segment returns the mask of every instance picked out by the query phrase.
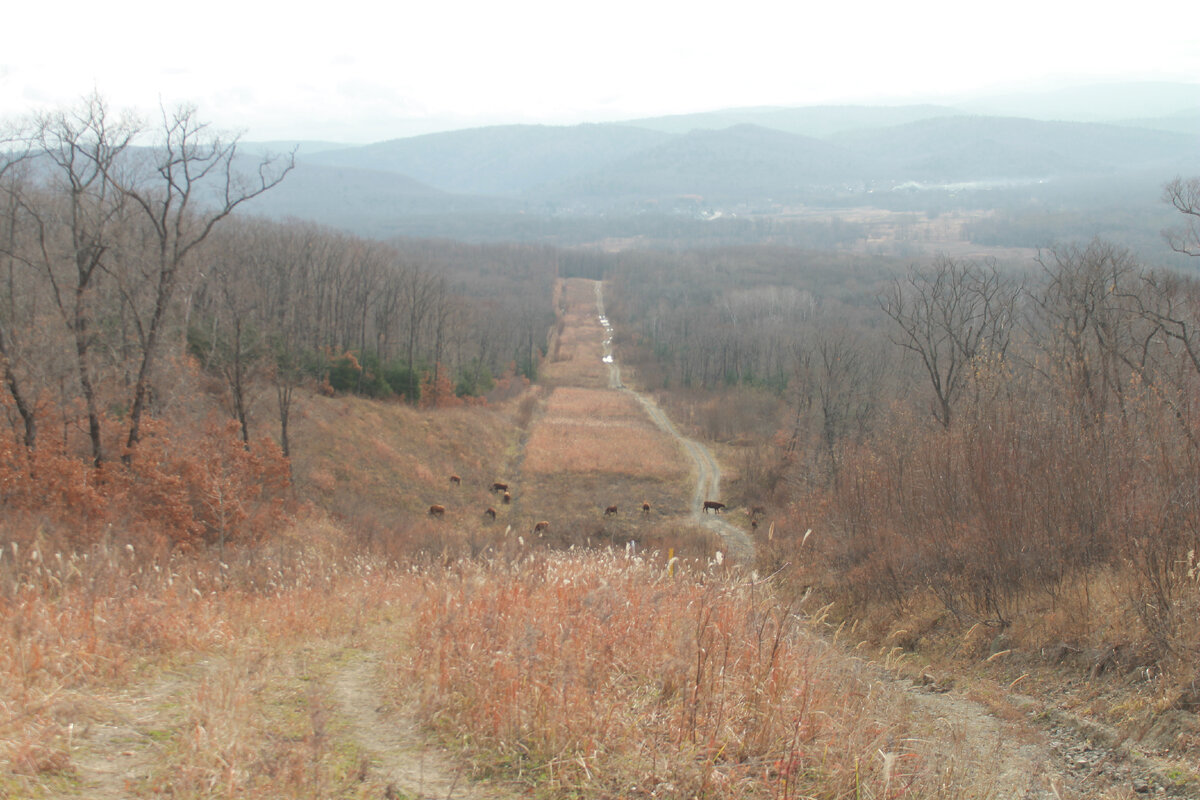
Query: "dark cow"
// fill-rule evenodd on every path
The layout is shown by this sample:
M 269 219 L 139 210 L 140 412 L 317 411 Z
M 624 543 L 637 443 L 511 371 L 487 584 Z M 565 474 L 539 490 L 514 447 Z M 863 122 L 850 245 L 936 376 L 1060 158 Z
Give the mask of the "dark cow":
M 548 529 L 550 523 L 547 521 L 540 521 L 535 524 L 533 531 L 535 533 L 541 533 Z
M 605 517 L 618 515 L 618 505 L 610 505 L 605 509 L 604 514 Z
M 428 513 L 431 516 L 441 517 L 444 516 L 446 510 L 444 506 L 437 504 L 435 504 L 430 506 Z
M 750 511 L 751 518 L 755 518 L 762 515 L 765 515 L 765 508 L 762 506 L 753 506 Z
M 647 502 L 644 501 L 641 506 L 643 515 L 648 516 L 651 510 L 651 505 Z
M 722 509 L 726 508 L 726 504 L 715 501 L 704 501 L 703 506 L 703 512 L 707 514 L 709 510 L 713 510 L 716 513 L 720 513 Z
M 502 497 L 502 504 L 510 504 L 512 497 L 509 492 L 505 491 Z
M 491 489 L 492 492 L 507 492 L 509 487 L 506 483 L 496 482 L 492 484 Z
M 497 513 L 495 509 L 491 507 L 489 507 L 485 510 L 484 515 L 488 517 L 493 521 L 496 519 Z
M 449 475 L 449 483 L 452 485 L 461 486 L 461 480 L 460 476 L 456 474 Z

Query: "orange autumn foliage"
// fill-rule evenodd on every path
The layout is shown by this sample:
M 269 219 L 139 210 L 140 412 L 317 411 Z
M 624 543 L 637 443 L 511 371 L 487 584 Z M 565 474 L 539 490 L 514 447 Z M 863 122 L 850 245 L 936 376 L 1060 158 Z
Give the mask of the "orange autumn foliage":
M 237 422 L 210 419 L 202 430 L 184 438 L 172 439 L 165 430 L 157 430 L 140 445 L 129 474 L 133 480 L 130 495 L 142 502 L 143 519 L 161 522 L 172 544 L 193 547 L 202 544 L 251 543 L 262 539 L 284 519 L 283 496 L 290 484 L 288 464 L 276 444 L 268 440 L 255 441 L 248 447 L 240 440 Z
M 11 436 L 0 436 L 0 505 L 8 516 L 39 520 L 42 533 L 53 531 L 70 547 L 88 547 L 111 535 L 173 547 L 196 548 L 205 544 L 252 543 L 269 535 L 286 517 L 284 503 L 290 483 L 288 462 L 274 443 L 266 440 L 243 445 L 236 422 L 210 419 L 198 429 L 175 428 L 160 419 L 150 421 L 128 467 L 112 460 L 97 468 L 84 456 L 45 444 L 31 451 Z M 7 533 L 8 537 L 36 536 L 35 526 L 23 525 Z
M 451 408 L 463 406 L 463 399 L 457 395 L 455 385 L 446 368 L 439 364 L 433 372 L 427 374 L 422 381 L 420 392 L 420 408 Z

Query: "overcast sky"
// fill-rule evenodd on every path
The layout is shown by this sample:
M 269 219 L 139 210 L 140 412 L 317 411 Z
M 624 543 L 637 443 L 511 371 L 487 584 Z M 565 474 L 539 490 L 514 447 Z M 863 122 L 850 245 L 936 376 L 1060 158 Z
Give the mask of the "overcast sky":
M 1109 5 L 1041 0 L 980 4 L 951 0 L 800 2 L 751 0 L 714 6 L 695 0 L 614 0 L 584 5 L 563 0 L 443 1 L 384 3 L 348 0 L 316 6 L 225 0 L 191 3 L 136 0 L 115 6 L 69 0 L 57 3 L 14 2 L 1 15 L 7 35 L 0 51 L 0 117 L 71 104 L 95 88 L 116 108 L 135 108 L 148 115 L 161 104 L 195 103 L 202 118 L 252 139 L 321 139 L 364 143 L 442 129 L 505 122 L 571 123 L 754 105 L 804 105 L 834 102 L 900 102 L 948 99 L 967 92 L 1117 80 L 1200 81 L 1200 17 L 1194 3 L 1154 0 Z

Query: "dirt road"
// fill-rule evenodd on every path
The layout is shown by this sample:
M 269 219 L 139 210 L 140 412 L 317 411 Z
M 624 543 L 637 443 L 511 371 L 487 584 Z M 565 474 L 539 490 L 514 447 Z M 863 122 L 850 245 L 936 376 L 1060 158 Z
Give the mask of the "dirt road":
M 703 513 L 704 500 L 720 500 L 720 469 L 710 450 L 703 444 L 680 433 L 663 411 L 650 397 L 622 383 L 620 368 L 612 349 L 612 327 L 605 313 L 602 282 L 596 280 L 595 287 L 597 312 L 605 332 L 604 347 L 604 360 L 609 369 L 609 388 L 628 392 L 636 399 L 658 428 L 677 440 L 694 464 L 696 472 L 696 484 L 691 503 L 691 515 L 694 521 L 717 533 L 725 544 L 730 556 L 744 563 L 752 563 L 754 552 L 753 541 L 746 532 L 722 519 L 716 514 Z

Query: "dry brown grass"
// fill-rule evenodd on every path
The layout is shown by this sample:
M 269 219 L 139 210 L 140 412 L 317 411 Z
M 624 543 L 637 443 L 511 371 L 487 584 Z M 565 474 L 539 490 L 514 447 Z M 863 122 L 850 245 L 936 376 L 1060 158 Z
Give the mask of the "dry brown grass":
M 602 355 L 598 347 L 595 352 L 581 353 L 582 348 L 567 350 L 571 357 L 561 361 L 544 364 L 540 370 L 539 381 L 551 386 L 569 386 L 603 388 L 608 385 L 608 368 L 602 361 Z
M 329 523 L 311 519 L 263 549 L 232 554 L 227 561 L 106 544 L 81 554 L 51 551 L 43 539 L 23 548 L 6 545 L 0 567 L 0 631 L 11 646 L 0 650 L 0 797 L 124 797 L 169 794 L 176 797 L 325 797 L 330 786 L 350 786 L 358 764 L 319 739 L 323 700 L 293 656 L 306 643 L 342 643 L 395 606 L 407 593 L 377 559 L 353 556 L 349 537 Z M 94 782 L 135 751 L 141 756 L 138 780 L 115 788 Z
M 600 419 L 607 423 L 628 425 L 638 427 L 653 427 L 634 397 L 628 393 L 617 390 L 570 387 L 559 387 L 554 390 L 546 402 L 545 418 L 552 421 L 579 421 Z
M 605 332 L 597 317 L 594 282 L 578 279 L 569 279 L 559 284 L 561 297 L 558 307 L 558 319 L 552 341 L 550 357 L 541 367 L 539 378 L 548 385 L 603 388 L 608 385 L 608 367 L 603 362 Z
M 683 480 L 688 473 L 677 445 L 669 436 L 657 431 L 610 424 L 603 421 L 569 424 L 544 421 L 535 427 L 528 441 L 524 472 L 529 475 L 571 473 L 606 473 L 635 478 L 664 481 Z
M 422 718 L 447 741 L 468 751 L 481 774 L 515 776 L 537 797 L 682 797 L 737 798 L 961 797 L 986 795 L 962 762 L 958 743 L 948 741 L 896 694 L 854 667 L 854 663 L 811 637 L 792 609 L 780 605 L 768 590 L 727 573 L 725 566 L 599 554 L 546 554 L 511 564 L 469 565 L 426 574 L 416 625 L 424 635 L 396 656 L 395 681 L 419 695 Z
M 547 403 L 546 412 L 533 427 L 525 448 L 522 507 L 526 513 L 552 522 L 559 533 L 565 528 L 582 531 L 595 538 L 644 539 L 648 524 L 668 514 L 686 514 L 687 483 L 691 472 L 675 441 L 654 427 L 630 395 L 617 391 L 561 387 L 554 390 Z M 617 505 L 622 513 L 604 523 L 599 531 L 591 530 L 609 505 Z M 653 506 L 652 516 L 643 516 L 639 510 L 644 500 Z
M 554 387 L 546 401 L 544 412 L 532 423 L 524 449 L 521 492 L 513 521 L 522 532 L 541 519 L 550 522 L 550 540 L 562 545 L 624 542 L 631 540 L 642 542 L 665 517 L 688 514 L 687 499 L 691 493 L 691 464 L 674 439 L 658 430 L 631 394 L 607 388 L 610 368 L 601 361 L 606 333 L 597 316 L 595 282 L 573 279 L 560 283 L 558 317 L 550 362 L 543 367 L 543 378 Z M 702 552 L 708 537 L 697 535 L 686 538 Z M 621 510 L 615 517 L 604 517 L 604 510 L 614 504 Z M 652 515 L 640 514 L 643 501 L 652 504 Z
M 313 395 L 302 403 L 303 423 L 294 446 L 293 471 L 298 494 L 328 509 L 348 521 L 350 529 L 371 540 L 392 539 L 398 531 L 413 529 L 414 535 L 423 535 L 421 522 L 431 504 L 443 505 L 447 510 L 446 520 L 455 524 L 474 523 L 488 506 L 499 502 L 488 490 L 494 480 L 502 480 L 515 453 L 518 432 L 512 421 L 522 403 L 519 397 L 496 408 L 466 408 L 424 411 L 397 403 L 386 403 L 350 397 L 328 398 Z M 451 474 L 461 475 L 461 486 L 449 484 Z

